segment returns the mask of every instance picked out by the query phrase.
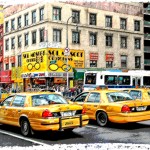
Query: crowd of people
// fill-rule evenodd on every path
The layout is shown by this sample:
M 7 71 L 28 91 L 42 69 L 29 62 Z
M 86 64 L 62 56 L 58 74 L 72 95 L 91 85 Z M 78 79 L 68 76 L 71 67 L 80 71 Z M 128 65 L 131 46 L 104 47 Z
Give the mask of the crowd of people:
M 73 97 L 81 93 L 83 90 L 82 86 L 75 86 L 71 88 L 67 89 L 67 86 L 65 85 L 54 85 L 54 87 L 53 85 L 51 89 L 54 90 L 54 91 L 59 93 L 65 97 Z

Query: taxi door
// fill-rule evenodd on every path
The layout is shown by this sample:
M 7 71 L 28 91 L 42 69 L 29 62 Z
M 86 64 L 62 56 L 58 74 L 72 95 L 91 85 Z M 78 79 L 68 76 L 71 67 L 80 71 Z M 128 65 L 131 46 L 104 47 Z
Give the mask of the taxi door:
M 8 117 L 11 117 L 12 116 L 11 111 L 9 114 L 9 111 L 7 110 L 9 110 L 11 106 L 10 105 L 14 97 L 15 96 L 10 96 L 7 98 L 2 102 L 1 101 L 0 110 L 0 122 L 3 123 L 10 124 L 10 121 Z
M 84 107 L 86 110 L 86 112 L 90 119 L 95 119 L 95 114 L 99 106 L 100 100 L 100 93 L 96 92 L 91 92 L 88 97 L 86 101 L 83 106 L 84 106 Z

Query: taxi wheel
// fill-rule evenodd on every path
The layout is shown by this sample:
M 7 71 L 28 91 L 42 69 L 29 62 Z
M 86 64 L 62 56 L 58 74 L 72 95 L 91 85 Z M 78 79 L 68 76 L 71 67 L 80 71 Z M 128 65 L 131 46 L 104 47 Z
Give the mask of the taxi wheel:
M 102 127 L 107 126 L 109 121 L 108 118 L 107 114 L 105 112 L 101 111 L 99 113 L 98 111 L 96 118 L 98 125 Z
M 31 134 L 31 128 L 28 120 L 27 119 L 23 119 L 22 121 L 21 119 L 21 131 L 22 135 L 26 136 L 30 136 Z

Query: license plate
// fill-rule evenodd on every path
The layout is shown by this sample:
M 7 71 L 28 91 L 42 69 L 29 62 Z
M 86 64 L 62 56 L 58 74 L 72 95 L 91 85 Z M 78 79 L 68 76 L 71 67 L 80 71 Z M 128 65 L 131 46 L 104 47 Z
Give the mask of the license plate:
M 70 111 L 66 112 L 62 112 L 62 116 L 66 117 L 67 116 L 72 116 L 72 112 Z
M 140 111 L 145 111 L 147 108 L 147 106 L 140 106 L 135 108 L 137 109 L 135 110 Z

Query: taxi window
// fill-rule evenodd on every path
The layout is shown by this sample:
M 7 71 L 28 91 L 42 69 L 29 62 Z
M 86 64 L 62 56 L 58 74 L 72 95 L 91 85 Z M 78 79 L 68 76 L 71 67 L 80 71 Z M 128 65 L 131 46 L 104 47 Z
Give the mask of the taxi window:
M 24 101 L 25 103 L 26 96 L 23 96 L 17 95 L 14 99 L 12 103 L 12 106 L 21 107 L 25 106 L 24 105 Z
M 2 102 L 2 104 L 0 105 L 5 106 L 9 106 L 14 97 L 15 96 L 11 96 L 7 98 Z
M 41 95 L 36 95 L 32 96 L 32 106 L 38 106 L 50 104 L 68 104 L 68 103 L 61 95 L 57 94 L 39 94 Z
M 128 93 L 135 99 L 141 99 L 142 97 L 142 92 L 137 90 L 132 90 Z
M 72 100 L 75 102 L 84 102 L 85 99 L 89 92 L 84 92 L 86 93 L 82 93 L 74 99 Z
M 87 102 L 97 103 L 100 102 L 100 93 L 90 93 L 89 98 L 88 96 Z
M 125 92 L 110 92 L 106 94 L 109 102 L 116 102 L 121 101 L 134 100 L 132 97 L 133 96 L 129 96 L 131 95 Z

